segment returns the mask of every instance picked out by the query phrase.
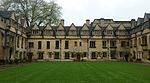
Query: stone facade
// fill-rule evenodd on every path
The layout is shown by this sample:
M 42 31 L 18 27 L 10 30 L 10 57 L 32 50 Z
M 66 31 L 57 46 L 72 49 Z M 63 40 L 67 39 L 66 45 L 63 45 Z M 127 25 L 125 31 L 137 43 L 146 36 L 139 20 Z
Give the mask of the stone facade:
M 124 57 L 128 55 L 130 60 L 141 60 L 146 61 L 150 59 L 150 14 L 146 13 L 145 12 L 144 18 L 138 18 L 136 22 L 135 18 L 130 21 L 115 21 L 112 19 L 106 19 L 102 18 L 100 19 L 96 19 L 92 22 L 89 21 L 91 20 L 86 20 L 86 22 L 82 25 L 84 26 L 76 26 L 72 23 L 69 27 L 64 25 L 64 20 L 61 20 L 59 26 L 51 26 L 51 25 L 50 21 L 47 25 L 43 26 L 37 26 L 37 24 L 33 25 L 30 29 L 30 31 L 26 35 L 27 30 L 25 26 L 21 26 L 22 24 L 17 23 L 17 25 L 21 25 L 19 26 L 13 27 L 11 21 L 11 24 L 7 23 L 4 23 L 0 22 L 1 30 L 0 39 L 1 37 L 0 44 L 0 59 L 4 59 L 11 54 L 11 58 L 20 58 L 27 57 L 29 60 L 29 57 L 36 60 L 62 61 L 83 60 L 107 60 L 118 59 L 122 59 L 126 58 Z M 7 37 L 5 35 L 7 31 L 7 27 L 10 27 L 9 31 L 14 32 L 13 35 L 14 43 L 8 45 L 8 49 L 7 47 L 6 49 L 7 44 L 3 46 L 3 42 L 7 42 L 5 37 Z M 10 51 L 11 47 L 13 50 Z M 10 19 L 8 20 L 12 19 L 14 18 L 8 18 Z M 9 52 L 9 54 L 5 53 Z M 9 26 L 5 26 L 8 25 L 9 24 Z M 16 46 L 19 45 L 19 47 Z M 27 37 L 28 34 L 28 39 Z
M 26 46 L 27 42 L 27 38 L 26 34 L 27 30 L 25 27 L 26 27 L 25 20 L 23 19 L 17 18 L 15 17 L 15 13 L 10 11 L 0 11 L 0 60 L 2 61 L 4 60 L 9 62 L 17 59 L 22 59 L 22 60 L 26 58 L 27 50 L 26 52 L 27 47 Z

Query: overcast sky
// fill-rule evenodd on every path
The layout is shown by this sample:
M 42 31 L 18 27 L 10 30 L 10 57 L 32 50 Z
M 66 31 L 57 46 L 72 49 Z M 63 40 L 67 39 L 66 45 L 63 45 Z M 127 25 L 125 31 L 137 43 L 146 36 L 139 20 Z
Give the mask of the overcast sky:
M 126 20 L 137 19 L 137 17 L 143 17 L 145 12 L 146 12 L 150 13 L 150 0 L 56 0 L 57 3 L 63 8 L 62 11 L 63 14 L 62 17 L 65 21 L 65 25 L 71 25 L 71 23 L 74 23 L 76 25 L 82 25 L 84 24 L 86 19 L 90 19 L 90 21 L 94 21 L 92 20 L 102 18 L 107 18 L 117 20 Z

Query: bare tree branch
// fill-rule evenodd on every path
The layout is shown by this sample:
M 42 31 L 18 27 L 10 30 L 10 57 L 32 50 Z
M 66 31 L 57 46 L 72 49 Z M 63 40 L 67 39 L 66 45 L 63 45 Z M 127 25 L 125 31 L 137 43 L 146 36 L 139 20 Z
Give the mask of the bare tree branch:
M 29 27 L 35 23 L 37 23 L 39 25 L 48 23 L 49 20 L 51 20 L 53 24 L 54 25 L 58 25 L 58 22 L 60 18 L 62 13 L 61 14 L 61 10 L 62 8 L 56 3 L 54 2 L 56 1 L 50 1 L 49 3 L 44 1 L 45 0 L 2 0 L 2 3 L 0 5 L 1 8 L 3 8 L 3 10 L 11 10 L 16 11 L 17 15 L 18 15 L 26 19 L 27 26 Z

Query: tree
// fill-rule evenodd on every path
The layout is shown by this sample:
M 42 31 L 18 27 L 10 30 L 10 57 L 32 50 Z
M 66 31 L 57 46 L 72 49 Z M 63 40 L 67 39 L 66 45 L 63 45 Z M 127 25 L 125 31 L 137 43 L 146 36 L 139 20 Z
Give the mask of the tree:
M 62 7 L 61 7 L 54 1 L 47 2 L 43 0 L 1 0 L 0 8 L 4 10 L 6 10 L 15 11 L 17 16 L 21 17 L 19 18 L 24 18 L 26 21 L 28 27 L 32 26 L 33 24 L 37 23 L 37 25 L 42 25 L 48 23 L 50 20 L 51 22 L 51 24 L 56 25 L 58 24 L 60 18 L 62 13 L 61 12 Z

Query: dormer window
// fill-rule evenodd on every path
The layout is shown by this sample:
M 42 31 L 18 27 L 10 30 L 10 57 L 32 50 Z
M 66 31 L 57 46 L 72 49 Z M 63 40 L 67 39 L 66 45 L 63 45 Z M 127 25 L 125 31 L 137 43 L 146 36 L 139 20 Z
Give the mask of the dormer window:
M 83 30 L 83 34 L 88 34 L 88 31 L 87 30 Z
M 47 35 L 53 35 L 53 31 L 51 30 L 46 30 L 45 33 Z
M 95 30 L 94 33 L 94 35 L 101 35 L 101 31 L 99 30 Z
M 34 35 L 38 35 L 38 30 L 33 30 L 32 33 Z
M 57 30 L 57 35 L 61 36 L 64 35 L 64 30 Z
M 113 31 L 111 30 L 107 30 L 107 35 L 112 35 L 113 33 Z
M 81 35 L 88 35 L 88 32 L 90 31 L 86 30 L 82 30 L 81 33 Z
M 69 33 L 69 35 L 73 35 L 71 36 L 77 35 L 76 32 L 76 30 L 70 30 Z
M 125 30 L 119 30 L 118 33 L 120 35 L 125 35 Z

